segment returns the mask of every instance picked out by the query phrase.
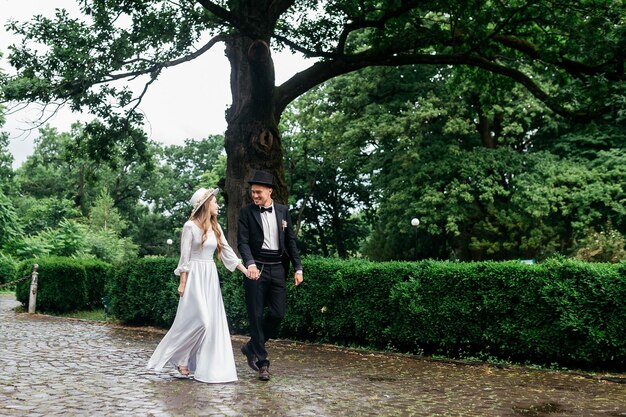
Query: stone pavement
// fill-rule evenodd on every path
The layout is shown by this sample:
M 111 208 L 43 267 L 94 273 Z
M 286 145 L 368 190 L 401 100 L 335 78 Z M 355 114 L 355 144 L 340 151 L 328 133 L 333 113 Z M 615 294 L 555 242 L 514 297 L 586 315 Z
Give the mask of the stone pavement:
M 107 324 L 14 312 L 17 303 L 12 295 L 2 294 L 0 298 L 0 416 L 346 416 L 586 416 L 626 416 L 626 385 L 590 375 L 442 361 L 391 354 L 373 353 L 333 347 L 280 341 L 270 343 L 273 376 L 271 382 L 261 382 L 247 366 L 238 349 L 245 337 L 232 336 L 239 381 L 228 384 L 207 384 L 175 377 L 175 372 L 154 373 L 143 368 L 164 332 L 160 330 L 117 326 Z

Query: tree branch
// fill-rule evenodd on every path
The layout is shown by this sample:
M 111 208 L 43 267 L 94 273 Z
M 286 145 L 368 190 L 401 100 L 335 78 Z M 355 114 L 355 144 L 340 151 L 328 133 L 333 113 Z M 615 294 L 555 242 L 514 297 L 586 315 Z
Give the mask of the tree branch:
M 220 19 L 221 19 L 223 23 L 236 29 L 240 32 L 252 38 L 256 38 L 257 28 L 249 24 L 247 21 L 240 18 L 243 14 L 232 13 L 232 12 L 208 0 L 195 0 L 208 11 L 210 12 Z
M 211 1 L 205 0 L 195 0 L 207 10 L 225 22 L 229 22 L 234 24 L 235 19 L 233 14 L 229 11 L 216 4 Z
M 371 28 L 375 28 L 383 30 L 387 22 L 392 19 L 403 15 L 409 12 L 423 2 L 422 0 L 406 0 L 401 2 L 400 6 L 392 10 L 385 11 L 381 17 L 375 20 L 359 19 L 345 25 L 343 30 L 339 37 L 337 47 L 336 49 L 338 54 L 343 54 L 348 37 L 351 32 L 362 29 Z
M 564 117 L 580 121 L 587 121 L 601 114 L 601 112 L 590 113 L 571 111 L 566 109 L 554 101 L 550 97 L 533 79 L 519 70 L 498 64 L 478 56 L 445 54 L 439 55 L 424 54 L 404 55 L 397 56 L 391 55 L 376 55 L 363 53 L 355 56 L 319 62 L 305 70 L 296 74 L 276 89 L 276 117 L 280 116 L 288 104 L 310 89 L 334 77 L 358 70 L 370 66 L 396 66 L 425 64 L 430 65 L 468 65 L 484 69 L 510 78 L 523 85 L 534 96 L 546 104 L 553 112 Z
M 212 48 L 217 42 L 225 41 L 229 36 L 225 34 L 219 34 L 214 37 L 198 50 L 188 55 L 174 60 L 161 63 L 157 63 L 149 67 L 142 70 L 116 74 L 114 74 L 100 81 L 92 83 L 95 85 L 117 80 L 127 78 L 148 74 L 162 70 L 162 69 L 178 65 L 192 60 L 200 56 Z
M 322 57 L 323 58 L 332 58 L 336 57 L 336 54 L 327 52 L 310 50 L 305 48 L 285 37 L 281 35 L 275 34 L 274 33 L 273 38 L 286 45 L 292 49 L 301 53 L 308 58 Z
M 133 99 L 131 102 L 136 102 L 134 106 L 131 108 L 130 112 L 134 112 L 141 103 L 143 99 L 143 98 L 147 92 L 150 85 L 157 79 L 159 74 L 161 70 L 158 71 L 153 73 L 151 73 L 151 79 L 145 84 L 143 89 L 139 96 Z
M 274 21 L 279 17 L 285 13 L 295 2 L 295 0 L 271 0 L 268 8 L 270 12 L 270 15 Z
M 566 58 L 562 56 L 557 60 L 545 60 L 537 50 L 535 45 L 525 40 L 510 36 L 499 34 L 495 34 L 490 38 L 494 41 L 524 54 L 531 58 L 543 61 L 551 64 L 566 71 L 571 75 L 575 76 L 586 75 L 590 76 L 603 75 L 610 81 L 622 81 L 626 80 L 623 73 L 613 71 L 609 72 L 605 71 L 607 66 L 619 64 L 617 60 L 614 62 L 605 62 L 600 65 L 592 66 Z

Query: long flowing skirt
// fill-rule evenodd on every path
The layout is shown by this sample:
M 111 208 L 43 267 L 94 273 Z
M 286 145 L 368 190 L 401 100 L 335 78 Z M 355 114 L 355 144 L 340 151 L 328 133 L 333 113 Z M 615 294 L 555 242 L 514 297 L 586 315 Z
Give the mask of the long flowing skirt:
M 237 377 L 230 335 L 221 293 L 216 265 L 213 261 L 191 260 L 189 267 L 185 291 L 179 302 L 175 319 L 170 329 L 159 344 L 148 362 L 147 368 L 160 371 L 168 364 L 174 367 L 187 366 L 196 380 L 209 383 L 223 383 L 236 381 Z

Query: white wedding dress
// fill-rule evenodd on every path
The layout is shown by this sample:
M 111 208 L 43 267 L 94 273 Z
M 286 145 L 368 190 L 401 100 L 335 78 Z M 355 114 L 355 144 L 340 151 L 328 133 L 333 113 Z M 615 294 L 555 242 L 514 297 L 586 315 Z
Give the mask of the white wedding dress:
M 208 237 L 202 247 L 202 229 L 192 221 L 187 221 L 184 226 L 181 241 L 181 254 L 178 266 L 175 271 L 176 276 L 187 271 L 186 286 L 182 297 L 180 298 L 175 319 L 170 329 L 159 344 L 148 362 L 147 368 L 160 371 L 168 364 L 174 367 L 186 365 L 196 381 L 211 383 L 223 383 L 236 381 L 237 377 L 229 330 L 222 298 L 217 269 L 213 259 L 217 246 L 216 235 L 210 230 Z M 233 250 L 228 244 L 222 231 L 223 248 L 220 259 L 228 270 L 233 271 L 240 262 Z

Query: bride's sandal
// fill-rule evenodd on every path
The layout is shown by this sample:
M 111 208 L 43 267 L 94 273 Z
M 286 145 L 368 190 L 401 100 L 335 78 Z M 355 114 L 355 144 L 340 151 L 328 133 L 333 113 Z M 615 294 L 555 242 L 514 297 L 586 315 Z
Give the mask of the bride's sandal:
M 189 377 L 190 375 L 190 373 L 188 367 L 184 366 L 177 366 L 177 370 L 181 376 L 182 375 L 184 377 Z

